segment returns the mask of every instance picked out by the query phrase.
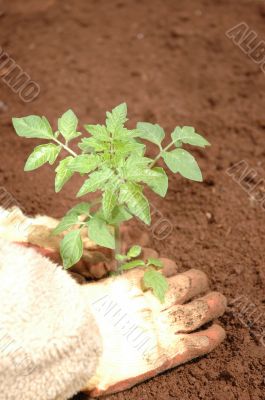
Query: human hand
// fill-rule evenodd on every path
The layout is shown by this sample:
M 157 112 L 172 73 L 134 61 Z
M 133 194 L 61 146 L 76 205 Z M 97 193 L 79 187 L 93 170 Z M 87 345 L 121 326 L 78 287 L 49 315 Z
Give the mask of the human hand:
M 60 220 L 43 215 L 38 215 L 34 217 L 28 217 L 17 207 L 13 207 L 7 210 L 0 207 L 0 236 L 7 240 L 21 244 L 27 247 L 31 247 L 43 255 L 50 258 L 54 262 L 61 264 L 62 262 L 60 255 L 60 242 L 64 235 L 53 235 L 52 231 L 58 224 Z M 82 239 L 84 250 L 82 259 L 71 268 L 68 271 L 75 279 L 81 283 L 85 282 L 89 278 L 94 278 L 98 279 L 106 276 L 113 267 L 113 255 L 111 250 L 103 248 L 97 245 L 84 235 Z
M 168 280 L 170 287 L 163 304 L 149 291 L 143 292 L 141 286 L 143 270 L 137 269 L 123 275 L 106 279 L 83 287 L 91 307 L 92 312 L 99 328 L 103 345 L 103 350 L 96 373 L 88 383 L 84 391 L 93 397 L 104 395 L 127 389 L 166 370 L 208 353 L 217 347 L 225 339 L 225 332 L 221 326 L 214 324 L 199 331 L 197 330 L 205 324 L 219 317 L 224 313 L 226 306 L 226 298 L 218 292 L 209 292 L 208 280 L 204 273 L 195 269 L 173 276 Z
M 214 324 L 198 332 L 199 328 L 223 314 L 226 306 L 226 299 L 218 292 L 209 292 L 207 276 L 202 272 L 197 270 L 190 270 L 184 273 L 172 276 L 172 272 L 166 268 L 170 287 L 163 304 L 149 291 L 143 293 L 141 285 L 143 273 L 141 269 L 134 270 L 122 275 L 87 284 L 81 287 L 97 323 L 103 345 L 103 350 L 96 373 L 89 381 L 84 391 L 95 397 L 127 389 L 166 370 L 208 353 L 220 344 L 225 337 L 225 331 L 219 326 Z M 53 259 L 58 256 L 58 238 L 52 240 L 48 233 L 59 222 L 48 217 L 38 217 L 33 219 L 32 226 L 27 237 L 23 239 L 24 245 L 34 244 L 38 252 Z M 14 234 L 14 228 L 5 226 L 1 220 L 0 227 L 5 236 L 9 236 L 9 240 L 21 242 L 20 237 Z M 164 260 L 166 265 L 170 267 L 170 260 Z

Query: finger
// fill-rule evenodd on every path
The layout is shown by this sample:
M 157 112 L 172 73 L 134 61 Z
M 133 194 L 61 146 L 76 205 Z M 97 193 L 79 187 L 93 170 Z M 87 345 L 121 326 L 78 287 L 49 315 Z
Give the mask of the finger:
M 212 326 L 202 331 L 190 334 L 185 334 L 177 335 L 177 340 L 175 344 L 175 350 L 176 352 L 168 362 L 169 366 L 166 368 L 171 368 L 184 363 L 193 359 L 207 354 L 213 350 L 225 339 L 226 335 L 224 329 L 220 326 L 214 323 Z
M 209 288 L 209 284 L 207 276 L 204 272 L 194 269 L 190 269 L 190 270 L 172 277 L 168 279 L 169 285 L 169 290 L 166 295 L 165 308 L 167 308 L 175 304 L 182 304 L 199 295 L 206 292 Z
M 167 258 L 161 257 L 159 258 L 163 265 L 163 269 L 162 272 L 164 276 L 168 277 L 168 278 L 173 276 L 176 275 L 178 268 L 176 263 L 172 260 Z
M 144 231 L 140 228 L 129 229 L 128 226 L 122 226 L 120 232 L 122 240 L 122 250 L 124 251 L 133 245 L 139 244 L 142 247 L 149 247 L 150 243 L 150 235 L 145 231 Z
M 167 311 L 171 324 L 171 329 L 173 329 L 177 332 L 191 332 L 197 329 L 206 323 L 217 318 L 222 315 L 225 311 L 227 303 L 226 299 L 221 293 L 217 292 L 211 292 L 205 296 L 191 302 L 191 303 L 183 305 L 177 305 L 172 307 Z
M 208 278 L 205 273 L 199 270 L 191 269 L 183 273 L 176 275 L 170 278 L 168 278 L 169 288 L 168 292 L 166 294 L 164 303 L 162 303 L 153 295 L 152 291 L 146 291 L 144 295 L 150 307 L 158 311 L 170 308 L 171 307 L 176 304 L 182 304 L 188 301 L 196 296 L 200 295 L 206 292 L 209 288 Z M 142 294 L 142 289 L 141 282 L 145 271 L 139 268 L 127 272 L 120 277 L 120 279 L 124 280 L 126 279 L 131 288 L 138 288 Z
M 142 250 L 141 254 L 141 258 L 146 262 L 148 259 L 149 258 L 158 258 L 159 256 L 158 252 L 151 248 L 147 247 L 143 247 Z
M 200 356 L 207 354 L 218 346 L 225 338 L 225 331 L 219 325 L 214 325 L 209 328 L 197 333 L 176 335 L 176 341 L 172 347 L 172 343 L 168 343 L 168 348 L 170 345 L 170 351 L 167 347 L 164 352 L 158 353 L 156 361 L 148 371 L 137 376 L 132 376 L 131 378 L 117 382 L 111 385 L 103 390 L 99 388 L 95 388 L 91 391 L 85 390 L 83 391 L 92 397 L 96 397 L 113 393 L 128 389 L 137 384 L 171 368 L 175 367 Z

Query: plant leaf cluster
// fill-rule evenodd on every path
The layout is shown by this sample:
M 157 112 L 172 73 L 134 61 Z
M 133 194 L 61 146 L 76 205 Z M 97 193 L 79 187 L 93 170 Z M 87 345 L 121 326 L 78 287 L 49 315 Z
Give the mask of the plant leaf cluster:
M 186 150 L 182 148 L 183 144 L 204 147 L 210 144 L 190 126 L 176 127 L 171 135 L 171 141 L 168 145 L 164 146 L 165 133 L 162 127 L 157 124 L 138 122 L 136 129 L 128 129 L 125 125 L 127 121 L 127 103 L 122 103 L 106 114 L 105 124 L 88 124 L 84 126 L 87 133 L 80 138 L 81 134 L 78 129 L 78 118 L 72 110 L 65 112 L 58 120 L 57 128 L 54 132 L 47 118 L 34 115 L 18 118 L 13 118 L 13 124 L 16 132 L 20 137 L 43 139 L 48 142 L 37 146 L 27 159 L 25 166 L 25 171 L 32 171 L 46 164 L 52 165 L 58 161 L 55 171 L 55 192 L 59 192 L 70 179 L 77 173 L 84 177 L 84 182 L 77 192 L 77 199 L 95 192 L 102 192 L 97 202 L 83 202 L 79 203 L 69 211 L 56 228 L 54 234 L 64 233 L 60 248 L 65 269 L 70 268 L 83 256 L 83 243 L 81 237 L 81 232 L 86 230 L 91 240 L 101 246 L 112 249 L 116 248 L 115 228 L 135 216 L 147 224 L 151 224 L 150 205 L 145 193 L 146 186 L 160 196 L 165 198 L 168 188 L 168 176 L 163 167 L 156 165 L 158 160 L 162 159 L 169 170 L 191 180 L 202 181 L 202 175 L 199 167 L 194 157 Z M 145 288 L 151 287 L 155 294 L 161 299 L 161 294 L 167 285 L 160 283 L 160 290 L 154 288 L 159 285 L 157 274 L 161 274 L 152 268 L 147 271 L 144 280 Z M 150 141 L 158 147 L 158 155 L 153 159 L 146 156 L 146 145 Z M 127 255 L 127 267 L 123 267 L 121 270 L 129 269 L 134 266 L 141 266 L 141 260 L 128 261 L 134 254 Z M 70 143 L 74 139 L 78 139 L 78 154 L 70 147 Z

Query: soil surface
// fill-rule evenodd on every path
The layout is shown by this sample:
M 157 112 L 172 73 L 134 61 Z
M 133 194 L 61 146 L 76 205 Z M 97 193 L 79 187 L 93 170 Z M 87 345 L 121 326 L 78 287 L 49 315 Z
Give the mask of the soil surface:
M 167 372 L 126 392 L 105 397 L 109 400 L 169 400 L 173 399 L 194 400 L 259 400 L 265 399 L 265 244 L 265 207 L 262 201 L 265 195 L 265 75 L 260 66 L 226 36 L 226 31 L 243 21 L 257 34 L 255 44 L 264 39 L 265 2 L 261 0 L 240 1 L 222 0 L 120 0 L 32 1 L 0 1 L 1 46 L 40 86 L 40 94 L 34 102 L 26 103 L 0 79 L 0 160 L 0 186 L 5 187 L 28 214 L 46 213 L 59 218 L 72 206 L 80 181 L 73 181 L 59 194 L 55 196 L 53 188 L 54 173 L 52 167 L 44 167 L 35 172 L 24 174 L 23 165 L 36 141 L 19 139 L 14 133 L 10 121 L 11 117 L 33 114 L 45 115 L 55 124 L 58 116 L 71 107 L 79 116 L 82 124 L 103 121 L 105 111 L 125 100 L 128 104 L 131 127 L 140 120 L 162 123 L 169 133 L 177 125 L 191 125 L 206 136 L 213 145 L 208 149 L 194 151 L 204 174 L 204 184 L 184 180 L 178 176 L 171 176 L 169 193 L 165 201 L 154 195 L 150 198 L 157 211 L 153 222 L 158 220 L 160 214 L 172 224 L 172 231 L 166 239 L 158 240 L 155 229 L 147 231 L 149 243 L 163 255 L 175 259 L 180 272 L 192 267 L 201 269 L 209 275 L 213 289 L 222 291 L 229 299 L 228 313 L 219 321 L 227 330 L 227 340 L 215 351 L 209 355 Z M 240 172 L 233 180 L 227 171 L 232 165 L 244 160 L 250 172 L 244 177 Z M 144 229 L 139 222 L 133 222 L 132 229 L 137 226 Z

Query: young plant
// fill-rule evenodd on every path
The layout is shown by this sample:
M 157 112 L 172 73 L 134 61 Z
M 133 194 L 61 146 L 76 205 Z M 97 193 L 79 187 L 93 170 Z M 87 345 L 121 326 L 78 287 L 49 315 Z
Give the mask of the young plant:
M 202 175 L 199 167 L 193 156 L 186 150 L 182 148 L 183 144 L 187 144 L 204 147 L 210 144 L 191 127 L 187 126 L 175 128 L 171 135 L 171 142 L 163 148 L 162 143 L 165 137 L 165 133 L 162 127 L 157 124 L 139 122 L 136 129 L 129 130 L 124 126 L 127 119 L 127 107 L 124 102 L 106 114 L 106 125 L 84 125 L 90 136 L 82 138 L 78 145 L 80 152 L 78 153 L 68 146 L 72 140 L 78 138 L 81 134 L 78 130 L 78 119 L 73 111 L 69 110 L 58 119 L 58 129 L 54 132 L 47 118 L 33 115 L 21 118 L 13 118 L 13 123 L 16 133 L 20 136 L 30 138 L 46 139 L 48 143 L 37 146 L 26 161 L 24 171 L 31 171 L 47 163 L 54 164 L 61 152 L 68 153 L 67 157 L 61 159 L 55 170 L 55 192 L 59 192 L 75 173 L 85 176 L 85 180 L 77 194 L 78 198 L 93 192 L 101 192 L 101 196 L 92 202 L 81 202 L 74 206 L 60 222 L 53 234 L 65 233 L 60 246 L 60 250 L 64 267 L 69 268 L 79 261 L 83 252 L 83 243 L 81 237 L 81 232 L 85 231 L 96 244 L 115 250 L 118 272 L 141 266 L 147 269 L 144 275 L 143 284 L 144 289 L 151 288 L 156 296 L 163 302 L 168 286 L 167 281 L 159 271 L 162 266 L 159 260 L 149 259 L 147 263 L 141 260 L 131 260 L 141 255 L 141 248 L 137 246 L 132 247 L 126 255 L 120 254 L 120 225 L 135 216 L 149 225 L 151 222 L 149 202 L 144 193 L 144 187 L 147 186 L 160 196 L 165 197 L 168 189 L 168 178 L 166 172 L 161 166 L 157 166 L 157 162 L 161 159 L 172 172 L 180 174 L 186 178 L 196 181 L 202 181 Z M 158 155 L 153 159 L 146 156 L 146 141 L 154 143 L 158 148 Z

